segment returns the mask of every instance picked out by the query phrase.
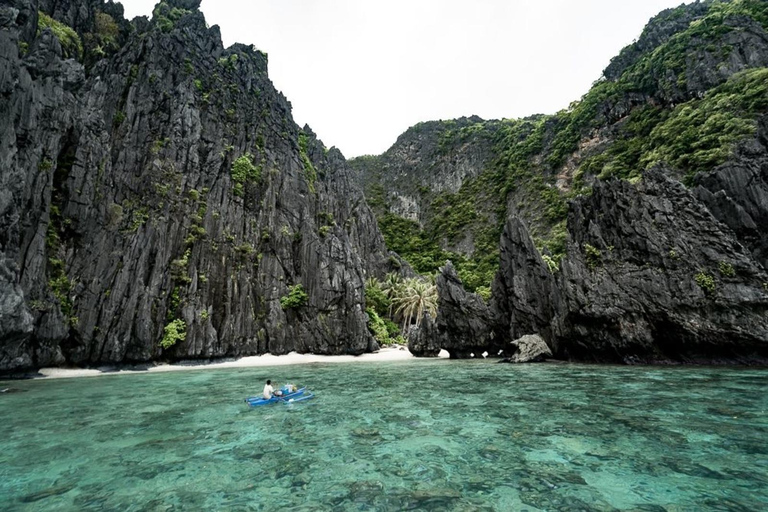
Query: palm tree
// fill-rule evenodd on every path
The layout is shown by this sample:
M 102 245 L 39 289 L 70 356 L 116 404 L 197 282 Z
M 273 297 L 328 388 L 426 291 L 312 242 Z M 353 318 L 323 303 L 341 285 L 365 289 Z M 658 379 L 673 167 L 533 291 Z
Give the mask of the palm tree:
M 392 301 L 396 308 L 395 313 L 403 316 L 403 332 L 409 326 L 414 318 L 416 319 L 416 327 L 418 328 L 425 312 L 429 312 L 432 317 L 436 316 L 437 308 L 437 290 L 435 285 L 416 278 L 405 281 L 397 291 L 397 295 Z
M 393 309 L 395 298 L 398 294 L 399 289 L 403 283 L 401 276 L 394 272 L 387 274 L 383 282 L 380 282 L 381 288 L 384 293 L 391 301 L 389 308 L 388 314 L 391 318 L 393 314 L 392 308 Z

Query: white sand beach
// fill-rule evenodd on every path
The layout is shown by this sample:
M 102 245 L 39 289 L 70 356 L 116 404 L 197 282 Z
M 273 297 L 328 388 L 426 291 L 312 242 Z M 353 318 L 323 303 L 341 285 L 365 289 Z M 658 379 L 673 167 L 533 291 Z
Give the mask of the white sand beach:
M 40 376 L 36 377 L 41 379 L 87 377 L 105 375 L 164 372 L 206 369 L 259 367 L 317 363 L 379 362 L 392 361 L 403 361 L 415 358 L 405 347 L 388 347 L 373 353 L 369 353 L 358 356 L 346 355 L 336 356 L 290 353 L 286 355 L 277 356 L 269 354 L 210 362 L 187 361 L 170 364 L 158 364 L 140 368 L 124 367 L 107 367 L 88 369 L 56 368 L 43 368 L 39 370 Z M 448 352 L 442 351 L 439 357 L 448 358 Z

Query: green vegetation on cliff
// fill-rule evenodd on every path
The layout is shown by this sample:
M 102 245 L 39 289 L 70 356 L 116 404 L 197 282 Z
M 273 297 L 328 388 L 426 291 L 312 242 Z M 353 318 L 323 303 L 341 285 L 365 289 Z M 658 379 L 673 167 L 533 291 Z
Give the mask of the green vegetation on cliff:
M 301 284 L 297 284 L 288 288 L 288 294 L 280 298 L 280 302 L 282 309 L 286 310 L 299 308 L 305 305 L 308 300 L 308 295 Z
M 768 110 L 768 68 L 759 68 L 742 72 L 731 77 L 726 83 L 707 92 L 703 98 L 691 100 L 670 110 L 652 106 L 639 107 L 634 110 L 620 129 L 619 135 L 604 153 L 587 158 L 581 166 L 580 173 L 594 174 L 601 178 L 615 177 L 624 178 L 635 178 L 640 176 L 644 170 L 658 163 L 665 163 L 684 173 L 688 182 L 699 172 L 710 170 L 725 161 L 732 153 L 736 142 L 755 135 L 757 127 L 756 116 Z
M 153 20 L 161 31 L 166 32 L 170 32 L 173 28 L 175 22 L 185 15 L 189 14 L 192 11 L 177 7 L 172 7 L 165 1 L 158 3 L 153 11 Z
M 186 324 L 184 320 L 180 319 L 175 319 L 167 324 L 164 328 L 164 334 L 160 344 L 162 348 L 169 349 L 177 343 L 186 339 Z
M 56 20 L 42 11 L 38 11 L 38 30 L 41 31 L 47 28 L 51 29 L 53 33 L 59 40 L 65 58 L 73 58 L 78 59 L 82 58 L 83 52 L 83 45 L 80 37 L 77 32 L 67 25 Z
M 484 121 L 477 118 L 421 123 L 408 130 L 385 155 L 352 161 L 362 174 L 368 196 L 389 248 L 403 256 L 419 273 L 433 273 L 450 258 L 468 290 L 483 290 L 490 284 L 498 265 L 498 241 L 506 217 L 514 215 L 523 219 L 552 271 L 556 272 L 566 249 L 568 200 L 580 194 L 589 194 L 594 180 L 614 178 L 635 180 L 654 165 L 663 164 L 688 185 L 698 173 L 710 171 L 733 156 L 740 142 L 756 136 L 758 118 L 768 112 L 768 67 L 768 61 L 754 45 L 763 44 L 768 26 L 768 3 L 756 0 L 735 0 L 686 5 L 666 11 L 653 20 L 639 40 L 623 50 L 599 81 L 580 100 L 552 116 L 537 116 L 521 120 Z M 439 180 L 456 179 L 456 166 L 440 174 L 446 160 L 464 161 L 458 172 L 474 165 L 475 173 L 466 172 L 457 192 L 446 191 Z M 416 202 L 419 223 L 400 216 L 402 198 Z M 388 180 L 387 172 L 414 181 L 406 186 Z
M 565 246 L 562 231 L 550 229 L 565 219 L 567 198 L 537 171 L 533 158 L 541 152 L 548 118 L 543 115 L 526 119 L 479 122 L 458 129 L 450 122 L 445 122 L 446 128 L 440 135 L 438 144 L 441 151 L 465 143 L 472 136 L 481 137 L 490 143 L 494 157 L 488 164 L 488 169 L 477 177 L 466 179 L 456 193 L 421 191 L 421 196 L 428 199 L 425 205 L 427 219 L 423 227 L 417 222 L 399 216 L 387 211 L 386 196 L 380 184 L 368 187 L 370 205 L 378 212 L 379 225 L 388 247 L 399 254 L 421 274 L 432 274 L 448 260 L 452 260 L 465 287 L 471 291 L 488 288 L 497 270 L 499 258 L 498 243 L 505 219 L 508 197 L 513 193 L 520 197 L 520 208 L 534 212 L 548 228 L 540 230 L 539 243 L 557 255 L 558 260 L 564 254 Z M 457 251 L 446 250 L 445 246 L 458 245 L 468 234 L 472 245 L 472 254 L 468 255 Z M 370 158 L 364 164 L 376 165 Z

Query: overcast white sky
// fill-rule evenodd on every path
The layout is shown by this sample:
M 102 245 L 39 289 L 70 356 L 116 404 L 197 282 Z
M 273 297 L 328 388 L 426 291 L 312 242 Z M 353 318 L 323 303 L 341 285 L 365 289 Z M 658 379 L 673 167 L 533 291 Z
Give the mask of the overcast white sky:
M 235 42 L 252 44 L 269 54 L 269 73 L 274 84 L 291 102 L 296 123 L 309 124 L 327 146 L 337 146 L 348 157 L 384 152 L 408 126 L 423 121 L 475 115 L 490 119 L 521 117 L 537 113 L 555 113 L 583 95 L 616 53 L 638 36 L 649 19 L 663 9 L 680 5 L 682 0 L 203 0 L 201 7 L 210 25 L 219 24 L 226 47 Z M 123 0 L 127 17 L 150 15 L 156 0 Z

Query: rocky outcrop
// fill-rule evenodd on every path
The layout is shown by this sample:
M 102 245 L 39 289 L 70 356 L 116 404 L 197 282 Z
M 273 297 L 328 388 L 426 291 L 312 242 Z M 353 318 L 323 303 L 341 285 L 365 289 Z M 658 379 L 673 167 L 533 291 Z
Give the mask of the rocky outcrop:
M 440 338 L 435 321 L 427 311 L 422 319 L 418 328 L 414 327 L 407 332 L 408 346 L 408 350 L 417 357 L 437 357 L 441 351 Z
M 493 313 L 496 335 L 507 340 L 514 340 L 528 334 L 543 333 L 550 335 L 550 323 L 555 314 L 559 299 L 559 292 L 552 274 L 533 243 L 525 225 L 519 218 L 513 217 L 508 220 L 500 242 L 500 269 L 492 285 L 493 299 Z
M 404 132 L 387 152 L 378 157 L 365 157 L 351 160 L 351 164 L 357 173 L 357 178 L 368 188 L 377 185 L 382 187 L 391 198 L 409 198 L 419 203 L 419 189 L 426 186 L 434 193 L 457 193 L 465 180 L 476 176 L 483 172 L 493 156 L 492 147 L 492 138 L 485 133 L 477 138 L 478 131 L 472 127 L 485 122 L 479 116 L 446 121 L 433 121 L 420 123 Z M 392 213 L 405 216 L 399 209 L 398 201 L 393 201 L 390 206 Z M 417 220 L 424 220 L 419 210 Z
M 497 120 L 487 122 L 476 116 L 447 121 L 431 121 L 417 124 L 404 132 L 386 152 L 379 156 L 368 156 L 351 159 L 350 164 L 378 216 L 390 214 L 409 220 L 430 231 L 441 214 L 439 210 L 440 201 L 459 192 L 466 183 L 486 172 L 496 155 L 494 148 L 494 137 L 501 125 Z M 444 236 L 439 243 L 445 249 L 468 255 L 475 253 L 474 237 L 470 235 L 459 239 L 450 239 Z M 480 213 L 481 225 L 495 222 L 493 206 L 478 204 L 474 207 Z
M 86 52 L 87 67 L 77 60 L 64 58 L 60 41 L 48 28 L 35 37 L 38 7 L 78 30 L 90 30 L 97 10 L 112 12 L 117 26 L 126 24 L 110 6 L 95 0 L 75 2 L 40 2 L 17 0 L 0 5 L 0 238 L 0 370 L 16 370 L 55 364 L 94 364 L 172 358 L 202 358 L 296 351 L 335 354 L 357 354 L 377 348 L 365 325 L 363 286 L 366 275 L 384 275 L 394 263 L 384 245 L 375 220 L 341 153 L 326 149 L 308 128 L 301 130 L 292 122 L 290 105 L 267 78 L 267 55 L 244 45 L 223 49 L 218 27 L 208 28 L 195 0 L 174 0 L 160 4 L 153 22 L 137 18 L 123 45 L 102 56 Z
M 746 69 L 768 66 L 768 34 L 763 24 L 733 9 L 709 1 L 705 1 L 666 10 L 652 19 L 636 42 L 622 50 L 621 54 L 612 60 L 604 72 L 604 77 L 611 81 L 619 81 L 625 73 L 641 80 L 643 89 L 657 101 L 672 104 L 702 96 L 706 91 L 725 82 L 731 76 Z
M 567 258 L 562 263 L 558 283 L 564 301 L 553 322 L 555 334 L 549 342 L 556 356 L 583 360 L 660 362 L 675 361 L 759 360 L 768 356 L 768 276 L 726 226 L 722 224 L 681 184 L 667 177 L 661 169 L 651 170 L 637 186 L 624 181 L 597 184 L 592 195 L 575 201 L 569 215 L 568 228 L 571 239 Z
M 637 41 L 623 49 L 620 54 L 611 60 L 610 65 L 604 70 L 604 76 L 609 80 L 618 80 L 624 72 L 634 65 L 644 56 L 652 52 L 663 44 L 667 43 L 673 36 L 689 27 L 691 23 L 705 15 L 709 8 L 709 2 L 698 2 L 684 7 L 667 9 L 652 18 Z
M 301 129 L 292 121 L 290 104 L 269 82 L 266 55 L 247 45 L 222 46 L 218 27 L 207 27 L 196 0 L 170 0 L 157 4 L 153 19 L 124 20 L 119 4 L 97 0 L 4 0 L 0 8 L 0 370 L 19 370 L 52 364 L 88 364 L 247 355 L 268 352 L 360 353 L 377 348 L 365 324 L 363 280 L 407 266 L 387 248 L 358 182 L 364 182 L 372 202 L 403 249 L 413 252 L 426 273 L 445 260 L 446 249 L 461 254 L 461 273 L 448 263 L 438 279 L 440 311 L 409 335 L 412 352 L 434 356 L 443 347 L 455 356 L 510 354 L 511 340 L 538 332 L 558 358 L 615 362 L 760 361 L 766 360 L 768 236 L 768 126 L 761 118 L 755 140 L 742 142 L 731 155 L 729 142 L 705 148 L 707 167 L 676 170 L 697 173 L 691 191 L 656 169 L 638 183 L 601 181 L 623 165 L 640 165 L 638 150 L 652 156 L 659 149 L 654 131 L 681 100 L 695 110 L 706 91 L 742 70 L 768 65 L 768 37 L 755 3 L 700 2 L 661 14 L 608 68 L 603 82 L 569 112 L 520 120 L 484 121 L 476 117 L 420 124 L 407 131 L 384 156 L 355 159 L 353 171 L 338 150 L 325 148 L 308 126 Z M 476 289 L 487 286 L 496 266 L 495 239 L 505 226 L 491 302 L 464 291 L 459 274 Z M 563 256 L 567 195 L 594 184 L 592 194 L 572 201 L 567 219 L 568 250 L 559 267 L 539 254 Z M 764 104 L 750 99 L 736 128 L 745 138 Z M 621 145 L 608 160 L 594 159 Z M 38 20 L 56 27 L 38 30 Z M 720 111 L 705 120 L 723 119 Z
M 478 357 L 485 352 L 491 355 L 497 355 L 503 352 L 505 346 L 495 341 L 496 335 L 492 328 L 492 320 L 490 308 L 479 295 L 466 292 L 452 263 L 448 261 L 437 278 L 438 302 L 439 314 L 434 321 L 428 317 L 417 331 L 410 336 L 409 350 L 417 356 L 436 356 L 442 348 L 448 351 L 451 358 L 461 358 Z
M 768 130 L 763 72 L 768 64 L 768 30 L 763 3 L 702 1 L 665 11 L 650 21 L 638 41 L 621 51 L 583 100 L 554 116 L 506 125 L 493 148 L 492 170 L 456 199 L 454 204 L 476 204 L 489 198 L 476 190 L 496 190 L 506 202 L 505 224 L 500 245 L 499 271 L 492 286 L 490 330 L 502 346 L 523 335 L 540 333 L 557 357 L 578 360 L 621 362 L 765 362 L 768 246 Z M 486 324 L 487 314 L 451 306 L 452 322 Z M 468 230 L 477 239 L 484 226 L 450 218 L 454 239 L 461 239 Z M 458 265 L 462 276 L 471 275 L 478 262 L 462 263 Z M 476 136 L 494 123 L 488 122 L 472 129 Z M 472 151 L 456 142 L 448 147 L 455 151 Z M 475 354 L 481 349 L 472 341 L 465 342 Z M 629 181 L 605 182 L 615 176 Z M 661 161 L 664 168 L 651 169 Z
M 759 123 L 758 138 L 740 146 L 737 157 L 710 172 L 696 176 L 694 193 L 704 203 L 717 219 L 733 230 L 740 242 L 750 249 L 755 259 L 768 271 L 768 117 L 764 116 Z
M 568 219 L 569 251 L 554 275 L 545 275 L 546 267 L 535 249 L 523 224 L 514 218 L 508 222 L 502 241 L 502 264 L 494 288 L 493 315 L 483 308 L 470 308 L 457 281 L 450 283 L 450 273 L 442 275 L 440 310 L 436 322 L 462 334 L 449 341 L 444 334 L 445 328 L 437 328 L 436 345 L 445 349 L 450 342 L 455 357 L 466 357 L 466 353 L 492 352 L 525 334 L 540 334 L 556 358 L 585 361 L 639 363 L 756 363 L 768 361 L 768 275 L 726 225 L 719 222 L 691 191 L 659 169 L 653 169 L 636 186 L 626 181 L 597 182 L 591 195 L 573 201 Z
M 517 349 L 510 358 L 504 360 L 505 362 L 518 363 L 522 363 L 543 362 L 548 358 L 552 357 L 552 353 L 543 338 L 538 335 L 526 335 L 517 340 L 513 341 L 512 345 Z

